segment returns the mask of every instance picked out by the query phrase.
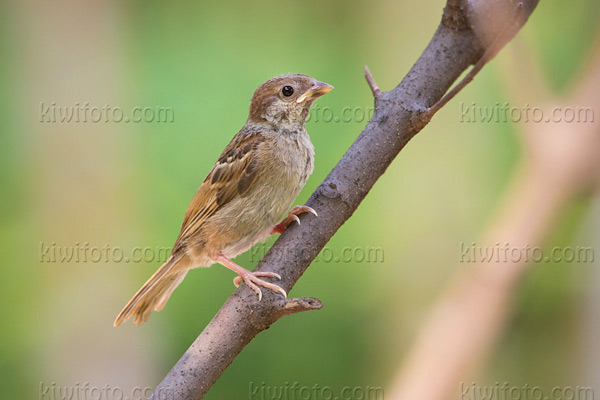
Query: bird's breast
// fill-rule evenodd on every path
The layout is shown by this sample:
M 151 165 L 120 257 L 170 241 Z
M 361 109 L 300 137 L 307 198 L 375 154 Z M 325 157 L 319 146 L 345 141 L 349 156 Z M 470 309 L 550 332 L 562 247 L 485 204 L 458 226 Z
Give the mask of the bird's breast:
M 272 173 L 281 175 L 281 179 L 289 179 L 293 183 L 302 187 L 312 172 L 314 165 L 314 148 L 305 130 L 294 134 L 284 135 L 274 143 L 273 157 L 269 157 L 275 164 Z
M 284 217 L 313 170 L 314 149 L 305 131 L 302 135 L 292 135 L 271 141 L 268 146 L 262 146 L 262 153 L 258 155 L 257 180 L 242 197 L 225 205 L 210 223 L 219 226 L 218 230 L 222 232 L 227 239 L 220 250 L 227 256 L 233 257 L 249 249 L 254 243 L 264 240 L 269 234 L 274 225 Z

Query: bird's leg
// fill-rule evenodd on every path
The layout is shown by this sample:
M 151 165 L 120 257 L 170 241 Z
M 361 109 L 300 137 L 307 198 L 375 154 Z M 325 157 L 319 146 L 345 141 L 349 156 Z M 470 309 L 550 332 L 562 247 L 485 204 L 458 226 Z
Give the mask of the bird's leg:
M 274 277 L 278 279 L 282 279 L 278 273 L 263 271 L 252 272 L 238 265 L 223 255 L 219 255 L 215 260 L 222 265 L 238 274 L 238 275 L 233 281 L 235 286 L 238 287 L 244 281 L 250 288 L 256 292 L 261 302 L 262 297 L 262 292 L 258 285 L 268 288 L 276 292 L 283 294 L 284 298 L 287 297 L 286 291 L 281 287 L 259 278 L 262 277 Z
M 271 230 L 271 234 L 279 234 L 283 233 L 291 222 L 296 221 L 299 225 L 300 223 L 298 216 L 303 213 L 309 212 L 317 216 L 318 216 L 316 211 L 310 207 L 306 206 L 294 206 L 288 213 L 288 214 L 280 223 L 275 225 Z

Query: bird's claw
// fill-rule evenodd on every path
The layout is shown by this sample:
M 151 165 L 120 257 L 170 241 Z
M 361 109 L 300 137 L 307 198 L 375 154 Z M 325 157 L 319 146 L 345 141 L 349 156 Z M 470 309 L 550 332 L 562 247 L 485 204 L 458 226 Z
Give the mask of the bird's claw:
M 307 206 L 295 206 L 290 210 L 289 214 L 298 215 L 304 213 L 309 212 L 318 217 L 318 215 L 316 211 L 312 208 Z
M 303 213 L 309 212 L 318 217 L 318 215 L 316 211 L 310 207 L 306 206 L 294 206 L 288 213 L 288 215 L 278 224 L 273 227 L 271 234 L 278 233 L 283 233 L 292 221 L 296 221 L 300 226 L 300 220 L 298 216 Z
M 291 215 L 291 216 L 298 224 L 299 226 L 301 223 L 299 217 L 296 215 Z

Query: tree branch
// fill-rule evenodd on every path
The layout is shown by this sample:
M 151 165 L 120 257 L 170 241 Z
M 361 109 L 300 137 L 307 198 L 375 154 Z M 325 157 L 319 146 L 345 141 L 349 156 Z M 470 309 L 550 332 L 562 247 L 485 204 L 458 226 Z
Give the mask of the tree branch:
M 486 53 L 486 40 L 474 26 L 490 26 L 474 20 L 481 14 L 493 19 L 494 13 L 479 13 L 482 2 L 487 6 L 509 3 L 504 0 L 490 0 L 473 4 L 464 0 L 449 0 L 441 22 L 428 46 L 400 84 L 389 92 L 380 92 L 373 80 L 368 80 L 376 97 L 374 115 L 363 131 L 336 166 L 308 200 L 307 205 L 318 211 L 319 217 L 301 215 L 301 226 L 292 226 L 285 231 L 257 266 L 256 270 L 277 272 L 283 279 L 276 282 L 288 292 L 329 240 L 356 209 L 372 187 L 402 149 L 429 121 L 435 112 L 426 111 L 439 101 L 457 78 L 471 65 L 478 63 Z M 155 390 L 150 399 L 158 400 L 168 394 L 180 399 L 201 399 L 233 360 L 254 337 L 284 315 L 299 311 L 320 308 L 322 304 L 314 299 L 292 299 L 286 301 L 266 290 L 262 301 L 258 302 L 255 293 L 245 285 L 241 285 L 229 298 L 204 330 Z M 525 22 L 539 0 L 523 0 L 524 7 L 515 29 L 515 33 Z M 491 36 L 498 37 L 507 27 L 502 23 Z M 510 2 L 514 13 L 515 4 Z

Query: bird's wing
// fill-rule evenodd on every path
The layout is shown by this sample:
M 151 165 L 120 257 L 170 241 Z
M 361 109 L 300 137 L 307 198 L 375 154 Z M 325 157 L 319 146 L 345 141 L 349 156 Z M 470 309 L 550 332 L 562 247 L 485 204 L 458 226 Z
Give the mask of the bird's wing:
M 257 176 L 258 154 L 257 149 L 265 143 L 265 137 L 259 132 L 243 133 L 243 131 L 236 135 L 225 149 L 216 163 L 200 187 L 189 205 L 184 218 L 179 236 L 174 246 L 174 251 L 178 250 L 187 240 L 195 235 L 206 220 L 218 210 L 233 199 L 236 195 L 242 196 L 247 193 Z

